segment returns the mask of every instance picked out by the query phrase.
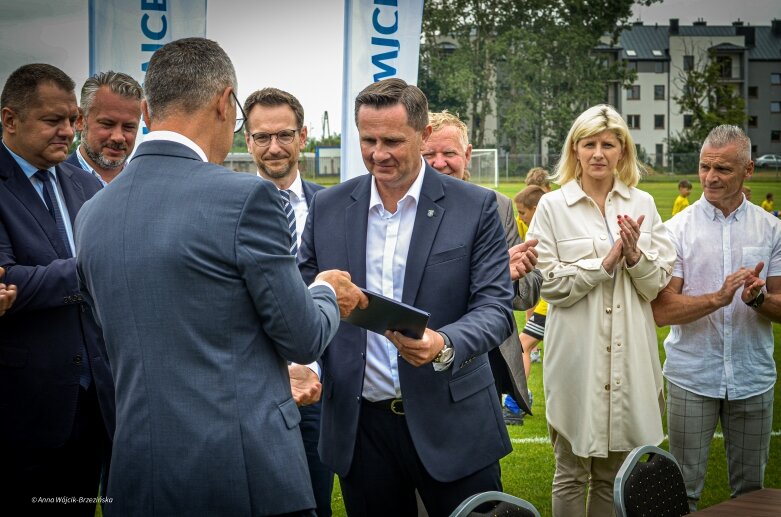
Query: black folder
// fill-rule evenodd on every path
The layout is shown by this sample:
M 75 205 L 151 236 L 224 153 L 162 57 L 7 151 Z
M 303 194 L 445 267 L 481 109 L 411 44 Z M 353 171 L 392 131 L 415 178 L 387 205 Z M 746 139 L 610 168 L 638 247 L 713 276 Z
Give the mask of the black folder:
M 373 332 L 383 335 L 386 330 L 400 331 L 406 336 L 418 339 L 422 338 L 429 319 L 430 314 L 414 307 L 376 293 L 361 288 L 369 300 L 369 306 L 365 309 L 356 308 L 344 321 Z

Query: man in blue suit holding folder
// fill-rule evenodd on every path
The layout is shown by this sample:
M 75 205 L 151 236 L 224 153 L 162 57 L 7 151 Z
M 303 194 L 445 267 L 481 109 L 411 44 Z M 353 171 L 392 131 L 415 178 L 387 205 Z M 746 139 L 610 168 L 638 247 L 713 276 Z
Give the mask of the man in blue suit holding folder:
M 447 516 L 468 495 L 489 490 L 501 490 L 499 459 L 511 450 L 487 354 L 511 335 L 513 292 L 507 250 L 493 192 L 440 174 L 428 166 L 421 156 L 421 146 L 431 132 L 426 96 L 416 87 L 394 78 L 368 85 L 356 98 L 355 111 L 363 160 L 370 173 L 318 193 L 313 200 L 302 241 L 300 267 L 307 282 L 322 270 L 337 268 L 349 271 L 356 285 L 416 307 L 432 314 L 422 339 L 409 338 L 395 332 L 383 336 L 343 323 L 323 359 L 323 406 L 320 456 L 340 477 L 347 513 L 352 516 L 416 515 L 416 488 L 430 516 Z

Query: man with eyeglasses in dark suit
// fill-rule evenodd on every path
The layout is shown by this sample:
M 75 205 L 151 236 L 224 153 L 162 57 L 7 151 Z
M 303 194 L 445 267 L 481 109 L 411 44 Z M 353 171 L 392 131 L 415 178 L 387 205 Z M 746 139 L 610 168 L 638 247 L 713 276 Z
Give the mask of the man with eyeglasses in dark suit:
M 244 112 L 248 115 L 245 127 L 245 137 L 248 149 L 257 166 L 258 176 L 274 183 L 280 192 L 286 212 L 290 212 L 292 253 L 297 253 L 308 212 L 308 207 L 316 192 L 324 188 L 320 185 L 303 180 L 298 167 L 300 152 L 307 142 L 307 128 L 304 124 L 304 109 L 296 97 L 285 91 L 270 87 L 253 92 L 244 102 Z M 321 392 L 319 364 L 301 365 L 293 363 L 288 366 L 291 380 L 291 388 L 301 415 L 300 427 L 306 451 L 309 470 L 316 502 L 318 517 L 331 517 L 331 497 L 333 486 L 333 472 L 320 461 L 318 452 L 321 406 L 319 401 Z

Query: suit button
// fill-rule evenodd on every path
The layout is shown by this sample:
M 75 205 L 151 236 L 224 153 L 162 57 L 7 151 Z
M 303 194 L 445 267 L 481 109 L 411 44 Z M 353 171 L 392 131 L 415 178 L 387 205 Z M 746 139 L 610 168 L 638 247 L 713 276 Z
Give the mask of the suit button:
M 611 352 L 611 347 L 609 344 L 606 348 L 606 349 L 608 353 Z
M 608 384 L 607 383 L 604 387 L 605 390 L 608 391 L 610 390 L 610 385 Z
M 79 355 L 75 355 L 72 360 L 73 364 L 80 365 L 82 361 L 82 357 Z
M 612 314 L 612 308 L 608 308 L 610 307 L 606 308 L 605 312 L 608 314 Z

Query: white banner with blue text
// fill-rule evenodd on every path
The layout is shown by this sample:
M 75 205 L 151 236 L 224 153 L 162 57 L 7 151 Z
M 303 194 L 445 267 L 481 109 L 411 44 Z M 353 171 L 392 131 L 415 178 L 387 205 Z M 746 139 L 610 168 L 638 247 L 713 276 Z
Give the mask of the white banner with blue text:
M 360 151 L 360 144 L 354 116 L 354 101 L 358 93 L 371 83 L 387 78 L 398 77 L 411 84 L 417 84 L 420 36 L 424 0 L 345 0 L 344 76 L 342 98 L 341 169 L 341 181 L 367 173 Z

